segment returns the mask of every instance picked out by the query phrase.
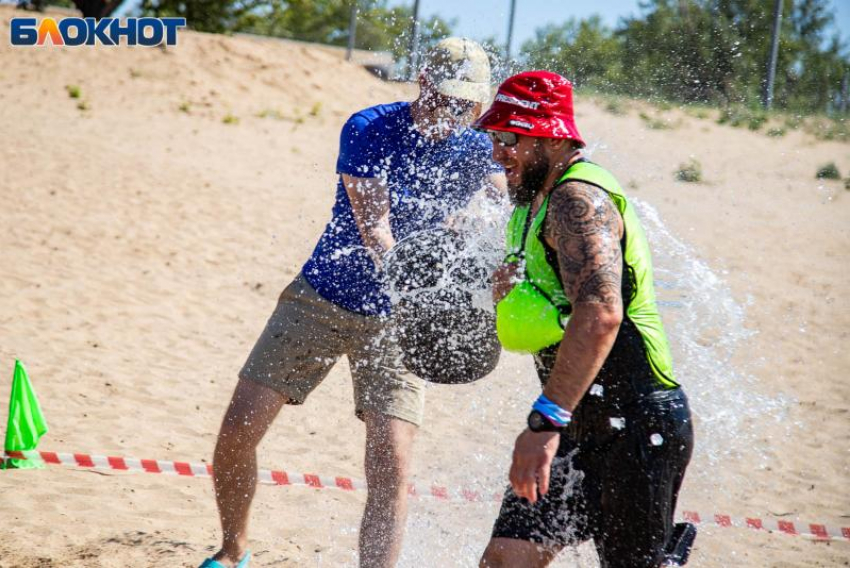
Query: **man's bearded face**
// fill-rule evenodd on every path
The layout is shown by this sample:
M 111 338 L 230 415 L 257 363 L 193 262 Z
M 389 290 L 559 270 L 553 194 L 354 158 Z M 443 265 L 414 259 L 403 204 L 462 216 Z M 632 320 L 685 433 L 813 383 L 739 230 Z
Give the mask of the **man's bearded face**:
M 549 158 L 543 150 L 541 139 L 535 139 L 532 148 L 527 152 L 517 156 L 515 160 L 511 160 L 511 167 L 505 165 L 508 184 L 508 190 L 511 201 L 516 205 L 529 205 L 537 193 L 544 189 L 543 185 L 549 172 L 551 163 Z

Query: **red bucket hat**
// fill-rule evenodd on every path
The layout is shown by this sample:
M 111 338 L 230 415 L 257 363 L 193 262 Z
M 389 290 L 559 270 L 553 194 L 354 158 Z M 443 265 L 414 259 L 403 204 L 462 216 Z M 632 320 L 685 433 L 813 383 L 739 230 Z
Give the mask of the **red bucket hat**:
M 585 144 L 575 124 L 571 83 L 559 74 L 546 71 L 529 71 L 512 76 L 503 82 L 498 89 L 494 102 L 488 111 L 475 122 L 474 127 L 483 130 L 507 131 L 534 137 L 572 139 L 584 147 Z

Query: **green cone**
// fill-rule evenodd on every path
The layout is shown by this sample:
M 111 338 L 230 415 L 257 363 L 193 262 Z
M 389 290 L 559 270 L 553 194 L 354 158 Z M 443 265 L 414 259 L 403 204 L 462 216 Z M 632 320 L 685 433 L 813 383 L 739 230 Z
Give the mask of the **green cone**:
M 10 399 L 8 421 L 4 446 L 6 451 L 26 451 L 35 450 L 40 439 L 48 430 L 47 424 L 24 366 L 20 361 L 16 359 Z M 39 459 L 8 459 L 3 462 L 2 468 L 44 468 L 44 462 Z

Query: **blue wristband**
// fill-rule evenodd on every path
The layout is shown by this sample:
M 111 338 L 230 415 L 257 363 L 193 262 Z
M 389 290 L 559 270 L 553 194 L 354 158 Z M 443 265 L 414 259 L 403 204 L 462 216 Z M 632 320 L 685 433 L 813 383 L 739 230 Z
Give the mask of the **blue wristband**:
M 571 412 L 562 408 L 542 394 L 533 404 L 532 409 L 538 411 L 545 417 L 555 426 L 561 428 L 565 427 L 571 422 L 572 416 Z

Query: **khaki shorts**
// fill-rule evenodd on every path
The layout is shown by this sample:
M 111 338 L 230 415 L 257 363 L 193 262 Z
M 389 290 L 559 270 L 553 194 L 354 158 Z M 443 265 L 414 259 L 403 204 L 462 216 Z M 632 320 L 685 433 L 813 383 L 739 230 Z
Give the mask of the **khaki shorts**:
M 303 404 L 308 396 L 324 379 L 341 356 L 346 355 L 349 360 L 354 388 L 355 412 L 362 420 L 364 411 L 374 411 L 420 425 L 424 411 L 424 384 L 422 380 L 407 372 L 399 362 L 398 349 L 385 329 L 380 318 L 360 315 L 341 308 L 320 296 L 300 273 L 280 296 L 277 306 L 239 374 L 240 378 L 253 380 L 272 388 L 287 398 L 289 404 Z

